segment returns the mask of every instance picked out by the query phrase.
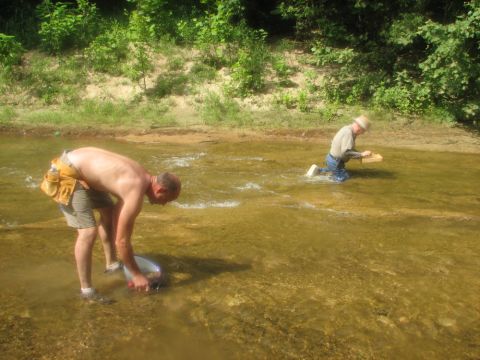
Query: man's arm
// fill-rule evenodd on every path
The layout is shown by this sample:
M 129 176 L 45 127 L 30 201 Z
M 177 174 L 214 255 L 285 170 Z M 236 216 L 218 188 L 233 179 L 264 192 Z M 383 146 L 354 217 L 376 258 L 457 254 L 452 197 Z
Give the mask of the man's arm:
M 147 278 L 142 274 L 134 258 L 133 248 L 131 244 L 131 238 L 133 231 L 135 220 L 141 209 L 143 201 L 143 196 L 131 196 L 123 200 L 119 200 L 116 206 L 115 241 L 118 256 L 133 276 L 132 282 L 136 290 L 148 290 L 149 283 Z

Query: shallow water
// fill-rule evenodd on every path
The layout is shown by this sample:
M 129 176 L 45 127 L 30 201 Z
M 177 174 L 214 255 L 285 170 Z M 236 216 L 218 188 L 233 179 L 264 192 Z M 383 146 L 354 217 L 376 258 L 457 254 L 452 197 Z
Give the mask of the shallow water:
M 480 223 L 478 181 L 480 177 L 478 155 L 375 148 L 386 160 L 382 163 L 363 165 L 352 161 L 349 165 L 353 178 L 341 185 L 303 177 L 312 163 L 321 165 L 326 148 L 309 143 L 281 142 L 206 143 L 190 145 L 135 144 L 97 139 L 26 138 L 1 136 L 0 141 L 0 253 L 0 351 L 3 359 L 120 359 L 151 358 L 174 359 L 364 359 L 438 359 L 451 358 L 474 359 L 480 357 L 480 245 L 478 238 Z M 38 190 L 39 181 L 51 158 L 65 149 L 88 145 L 100 146 L 134 158 L 154 173 L 166 170 L 177 173 L 183 179 L 183 193 L 177 202 L 164 207 L 145 205 L 137 224 L 133 240 L 135 251 L 159 261 L 169 274 L 169 285 L 151 296 L 130 293 L 121 275 L 110 277 L 103 275 L 102 252 L 98 243 L 94 254 L 94 286 L 117 301 L 112 306 L 88 305 L 77 299 L 78 286 L 73 259 L 74 232 L 66 226 L 56 206 Z

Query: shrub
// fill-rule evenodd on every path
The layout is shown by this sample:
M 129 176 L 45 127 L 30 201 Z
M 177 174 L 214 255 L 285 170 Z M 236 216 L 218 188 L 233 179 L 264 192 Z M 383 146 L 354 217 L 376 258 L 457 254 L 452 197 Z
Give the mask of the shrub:
M 278 105 L 282 105 L 288 109 L 297 109 L 303 112 L 310 112 L 312 107 L 311 104 L 311 100 L 306 90 L 302 90 L 297 93 L 284 92 L 274 98 L 274 102 Z
M 24 74 L 24 83 L 29 89 L 32 94 L 48 104 L 59 103 L 75 103 L 79 98 L 79 94 L 78 87 L 84 82 L 85 74 L 82 69 L 74 59 L 63 59 L 58 63 L 47 58 L 39 58 L 35 57 L 31 59 L 31 65 L 28 72 Z
M 0 33 L 0 65 L 6 68 L 10 68 L 11 66 L 16 65 L 20 63 L 22 54 L 23 54 L 24 50 L 19 42 L 17 41 L 15 37 Z
M 166 0 L 127 0 L 136 5 L 135 10 L 142 18 L 153 37 L 157 39 L 167 34 L 172 35 L 176 34 L 177 26 L 176 21 L 178 14 L 174 14 L 174 10 L 182 8 L 182 5 L 177 2 L 173 2 Z
M 419 65 L 424 83 L 429 87 L 435 90 L 435 102 L 450 109 L 463 119 L 471 120 L 480 114 L 479 108 L 480 86 L 480 57 L 479 53 L 480 43 L 480 2 L 467 3 L 468 12 L 457 19 L 454 23 L 445 25 L 429 21 L 419 29 L 419 33 L 430 46 L 428 56 Z
M 135 80 L 143 80 L 143 89 L 146 90 L 146 79 L 147 73 L 153 69 L 153 66 L 151 56 L 152 49 L 150 45 L 153 39 L 154 35 L 152 27 L 150 27 L 146 18 L 138 11 L 133 11 L 130 15 L 128 30 L 128 35 L 132 45 L 130 56 L 131 63 L 127 71 L 130 76 Z
M 73 8 L 70 4 L 60 2 L 54 3 L 50 0 L 43 0 L 41 4 L 37 7 L 37 13 L 41 20 L 39 33 L 43 47 L 48 51 L 57 54 L 62 50 L 74 47 L 84 46 L 89 43 L 96 33 L 97 21 L 97 10 L 95 4 L 91 4 L 86 0 L 77 0 L 77 7 Z
M 213 93 L 209 93 L 206 97 L 201 112 L 201 116 L 207 125 L 214 125 L 220 123 L 233 123 L 237 125 L 245 125 L 249 123 L 250 119 L 246 114 L 242 114 L 241 109 L 237 102 L 235 100 L 227 98 L 223 98 L 217 94 Z
M 188 82 L 188 77 L 185 75 L 180 73 L 170 72 L 172 73 L 163 74 L 159 75 L 153 88 L 148 90 L 148 95 L 150 96 L 162 98 L 172 94 L 178 95 L 182 95 L 186 93 Z
M 325 45 L 322 41 L 317 41 L 311 50 L 315 58 L 315 62 L 317 66 L 322 66 L 332 64 L 344 65 L 348 65 L 352 63 L 355 59 L 357 55 L 355 51 L 351 48 L 346 48 L 342 49 L 330 47 Z
M 215 79 L 217 73 L 215 68 L 203 63 L 195 63 L 191 68 L 189 72 L 189 77 L 192 82 L 197 83 L 202 83 L 206 81 Z
M 126 29 L 116 22 L 114 22 L 108 30 L 94 39 L 90 45 L 85 51 L 89 63 L 94 70 L 102 72 L 109 73 L 113 75 L 117 75 L 121 72 L 119 64 L 127 58 L 129 53 L 129 42 Z
M 242 96 L 246 96 L 249 94 L 263 90 L 265 85 L 265 79 L 266 67 L 269 57 L 265 42 L 266 32 L 259 30 L 251 33 L 246 46 L 240 49 L 238 53 L 238 59 L 232 67 L 232 79 L 231 88 L 234 94 Z
M 294 69 L 290 66 L 287 63 L 284 56 L 275 56 L 272 60 L 272 67 L 276 74 L 278 79 L 279 79 L 279 85 L 283 87 L 288 87 L 293 85 L 293 82 L 288 78 L 294 73 Z

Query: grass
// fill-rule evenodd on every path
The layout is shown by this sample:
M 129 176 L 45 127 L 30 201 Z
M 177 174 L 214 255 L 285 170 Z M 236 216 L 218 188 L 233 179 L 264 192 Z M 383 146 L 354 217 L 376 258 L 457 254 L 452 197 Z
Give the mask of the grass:
M 11 73 L 0 73 L 0 124 L 10 126 L 40 126 L 56 128 L 98 129 L 121 130 L 147 129 L 202 124 L 213 127 L 226 127 L 260 129 L 305 129 L 319 127 L 337 127 L 349 122 L 361 112 L 371 116 L 377 126 L 387 126 L 392 123 L 407 124 L 419 120 L 436 124 L 454 124 L 454 119 L 445 112 L 433 109 L 422 117 L 403 116 L 393 111 L 358 106 L 348 106 L 325 102 L 318 84 L 320 75 L 318 71 L 301 69 L 302 56 L 297 58 L 299 65 L 292 66 L 285 59 L 283 51 L 291 51 L 296 45 L 292 42 L 281 42 L 272 51 L 274 60 L 269 76 L 271 100 L 257 102 L 254 94 L 246 99 L 236 98 L 226 90 L 233 74 L 232 69 L 217 69 L 200 61 L 197 55 L 177 46 L 167 39 L 160 42 L 156 47 L 160 61 L 167 59 L 166 66 L 160 69 L 153 86 L 128 101 L 99 99 L 85 100 L 84 95 L 87 83 L 114 84 L 110 75 L 92 72 L 82 55 L 76 52 L 58 58 L 36 52 L 29 53 L 22 67 L 17 68 Z M 185 103 L 198 101 L 197 107 L 185 110 L 173 109 L 174 101 L 172 95 L 185 96 Z M 295 73 L 304 73 L 305 84 L 299 85 L 289 81 Z M 248 101 L 258 104 L 270 104 L 253 110 Z M 217 93 L 209 88 L 224 89 Z M 186 117 L 193 120 L 187 124 Z
M 31 109 L 27 111 L 20 112 L 16 112 L 10 107 L 2 107 L 0 110 L 0 123 L 3 123 L 14 126 L 29 126 L 46 127 L 58 129 L 65 128 L 110 130 L 120 130 L 154 128 L 176 126 L 177 122 L 172 117 L 167 114 L 168 106 L 162 103 L 137 105 L 106 101 L 97 101 L 89 100 L 83 102 L 78 106 L 64 105 L 57 108 L 49 108 Z
M 16 117 L 17 116 L 16 112 L 14 108 L 10 106 L 0 106 L 0 125 L 10 124 Z
M 222 126 L 229 125 L 235 127 L 243 127 L 250 126 L 252 123 L 250 114 L 246 111 L 241 109 L 240 105 L 233 99 L 216 94 L 216 93 L 211 92 L 207 94 L 200 110 L 201 117 L 206 125 L 217 126 Z

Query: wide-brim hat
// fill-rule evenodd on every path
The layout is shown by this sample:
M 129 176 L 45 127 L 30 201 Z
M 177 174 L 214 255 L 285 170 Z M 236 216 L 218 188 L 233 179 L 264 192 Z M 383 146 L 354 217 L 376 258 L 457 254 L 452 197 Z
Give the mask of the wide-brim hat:
M 354 119 L 354 122 L 358 124 L 363 130 L 368 131 L 370 127 L 370 123 L 369 119 L 365 116 L 363 115 L 361 115 Z

